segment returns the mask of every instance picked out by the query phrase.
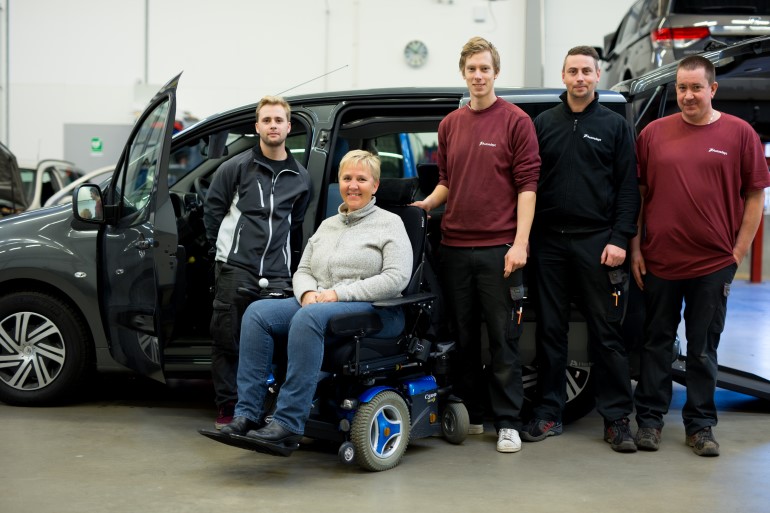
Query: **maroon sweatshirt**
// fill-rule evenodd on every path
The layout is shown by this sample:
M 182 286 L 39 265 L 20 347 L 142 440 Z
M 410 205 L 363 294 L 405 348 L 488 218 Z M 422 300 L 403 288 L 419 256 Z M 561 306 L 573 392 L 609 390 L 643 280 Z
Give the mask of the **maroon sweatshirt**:
M 448 188 L 446 210 L 442 220 L 442 244 L 459 247 L 494 246 L 513 242 L 516 232 L 516 217 L 517 197 L 520 192 L 536 191 L 540 167 L 539 148 L 533 123 L 529 116 L 516 106 L 499 98 L 492 106 L 481 111 L 474 111 L 467 105 L 449 114 L 439 125 L 439 147 L 438 151 L 439 183 Z

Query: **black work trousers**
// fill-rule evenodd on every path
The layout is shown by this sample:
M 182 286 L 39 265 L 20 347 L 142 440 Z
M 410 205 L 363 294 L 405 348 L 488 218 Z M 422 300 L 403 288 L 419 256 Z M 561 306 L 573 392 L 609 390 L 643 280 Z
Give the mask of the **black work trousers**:
M 591 359 L 598 413 L 608 422 L 626 417 L 634 410 L 627 352 L 621 333 L 628 274 L 619 268 L 610 268 L 601 264 L 601 255 L 610 237 L 609 230 L 586 234 L 567 234 L 548 231 L 533 233 L 531 243 L 534 285 L 532 289 L 536 312 L 536 338 L 538 379 L 537 394 L 533 413 L 537 419 L 561 421 L 566 399 L 569 320 L 573 301 L 586 319 L 589 355 Z M 610 277 L 610 271 L 622 274 L 623 282 L 614 285 Z
M 640 376 L 634 397 L 637 411 L 636 418 L 639 427 L 663 428 L 663 415 L 668 412 L 672 396 L 672 367 L 674 342 L 681 319 L 682 305 L 684 300 L 684 318 L 687 343 L 686 356 L 686 401 L 682 413 L 686 434 L 691 435 L 704 428 L 717 425 L 717 414 L 714 396 L 718 371 L 717 350 L 726 317 L 727 298 L 738 264 L 732 264 L 722 269 L 702 277 L 680 280 L 664 280 L 648 271 L 644 278 L 644 297 L 646 310 L 645 335 L 640 358 Z
M 522 329 L 513 310 L 515 303 L 511 296 L 510 287 L 521 285 L 522 275 L 521 268 L 504 279 L 504 257 L 510 246 L 505 245 L 488 247 L 461 248 L 441 245 L 442 276 L 447 307 L 459 348 L 459 365 L 455 365 L 454 393 L 464 401 L 469 412 L 471 423 L 478 424 L 483 423 L 485 396 L 487 391 L 496 429 L 509 428 L 521 429 L 520 415 L 523 402 L 523 386 L 518 344 Z M 481 350 L 481 329 L 482 319 L 486 325 L 491 361 L 491 371 L 485 373 Z
M 238 293 L 238 288 L 242 287 L 254 291 L 260 291 L 259 283 L 260 276 L 245 269 L 218 261 L 215 268 L 215 294 L 210 329 L 213 341 L 211 354 L 212 362 L 211 372 L 217 406 L 221 406 L 229 402 L 237 402 L 237 376 L 241 320 L 246 308 L 255 298 Z M 274 280 L 269 280 L 271 288 L 281 289 L 289 284 L 287 280 Z

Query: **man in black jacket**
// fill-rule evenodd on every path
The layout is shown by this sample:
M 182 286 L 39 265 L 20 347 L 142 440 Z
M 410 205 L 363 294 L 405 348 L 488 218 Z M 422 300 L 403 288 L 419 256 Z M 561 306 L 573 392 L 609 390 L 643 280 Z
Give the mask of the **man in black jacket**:
M 204 221 L 208 240 L 216 248 L 215 293 L 211 323 L 212 344 L 212 375 L 218 412 L 215 426 L 219 429 L 231 421 L 237 397 L 236 384 L 238 360 L 238 346 L 241 318 L 250 300 L 237 292 L 242 287 L 257 291 L 266 287 L 279 290 L 290 284 L 291 272 L 292 241 L 298 255 L 301 242 L 301 227 L 311 193 L 311 183 L 307 170 L 286 150 L 285 141 L 291 129 L 289 104 L 281 97 L 266 96 L 259 103 L 256 110 L 256 130 L 260 141 L 252 150 L 236 156 L 224 163 L 214 176 L 206 198 Z
M 561 96 L 563 103 L 539 115 L 535 120 L 542 163 L 531 242 L 535 305 L 537 317 L 536 337 L 537 341 L 538 389 L 533 418 L 521 432 L 524 441 L 538 441 L 562 432 L 562 414 L 565 402 L 568 331 L 571 303 L 575 301 L 586 319 L 594 373 L 596 377 L 597 410 L 605 420 L 604 438 L 617 452 L 635 452 L 636 448 L 628 424 L 628 415 L 634 410 L 626 350 L 620 333 L 628 272 L 623 268 L 629 239 L 635 235 L 640 201 L 637 185 L 634 141 L 630 127 L 624 118 L 599 104 L 596 88 L 600 73 L 596 51 L 592 47 L 580 46 L 570 50 L 565 58 L 562 75 L 567 91 Z

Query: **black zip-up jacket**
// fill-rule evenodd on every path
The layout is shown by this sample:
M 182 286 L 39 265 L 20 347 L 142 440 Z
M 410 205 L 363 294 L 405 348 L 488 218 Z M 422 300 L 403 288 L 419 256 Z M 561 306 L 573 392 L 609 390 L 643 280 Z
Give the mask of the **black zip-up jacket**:
M 610 244 L 626 249 L 629 241 L 637 232 L 637 218 L 640 207 L 634 141 L 630 126 L 623 117 L 600 104 L 597 93 L 593 101 L 583 112 L 575 113 L 569 108 L 566 91 L 560 97 L 563 103 L 538 115 L 534 121 L 540 147 L 541 167 L 533 230 L 548 230 L 563 233 L 592 233 L 611 228 Z
M 204 222 L 208 240 L 216 249 L 216 260 L 243 268 L 261 277 L 272 278 L 287 278 L 291 276 L 292 232 L 301 228 L 312 188 L 308 172 L 289 152 L 285 168 L 276 173 L 266 160 L 258 143 L 254 148 L 225 162 L 215 174 L 207 194 L 204 212 Z

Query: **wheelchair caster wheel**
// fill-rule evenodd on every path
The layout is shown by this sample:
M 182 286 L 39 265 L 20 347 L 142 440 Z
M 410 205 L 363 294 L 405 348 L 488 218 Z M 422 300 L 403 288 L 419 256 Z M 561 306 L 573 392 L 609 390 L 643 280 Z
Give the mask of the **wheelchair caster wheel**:
M 338 456 L 341 462 L 348 465 L 352 465 L 355 464 L 355 449 L 353 443 L 348 441 L 343 443 L 340 447 L 338 451 Z
M 463 403 L 457 403 L 453 402 L 447 404 L 442 414 L 442 434 L 447 441 L 453 444 L 461 444 L 466 438 L 470 425 L 469 416 L 467 409 Z

